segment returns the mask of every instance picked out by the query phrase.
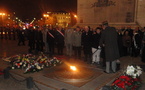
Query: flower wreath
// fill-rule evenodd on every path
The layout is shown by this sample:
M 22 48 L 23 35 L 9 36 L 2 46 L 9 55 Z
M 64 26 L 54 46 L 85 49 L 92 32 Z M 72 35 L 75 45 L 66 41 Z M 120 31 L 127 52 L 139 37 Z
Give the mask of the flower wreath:
M 135 65 L 128 65 L 126 70 L 125 70 L 124 74 L 115 79 L 116 80 L 112 83 L 111 88 L 111 90 L 137 90 L 141 87 L 142 81 L 141 83 L 140 75 L 142 74 L 142 70 L 139 66 Z

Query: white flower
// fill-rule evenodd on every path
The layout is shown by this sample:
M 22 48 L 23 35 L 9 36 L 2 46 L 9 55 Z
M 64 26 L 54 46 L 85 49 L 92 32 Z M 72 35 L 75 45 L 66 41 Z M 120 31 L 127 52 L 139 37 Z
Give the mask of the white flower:
M 131 65 L 127 67 L 126 74 L 133 77 L 134 78 L 136 78 L 138 75 L 138 77 L 142 74 L 142 70 L 139 66 L 135 66 Z
M 142 72 L 141 69 L 137 70 L 136 74 L 138 75 L 136 76 L 140 76 L 142 73 Z
M 142 69 L 138 66 L 136 66 L 138 70 L 139 68 L 140 70 Z
M 137 74 L 133 74 L 132 77 L 135 78 L 136 78 Z
M 132 66 L 128 66 L 127 69 L 126 74 L 129 75 L 133 75 L 135 70 L 136 69 Z

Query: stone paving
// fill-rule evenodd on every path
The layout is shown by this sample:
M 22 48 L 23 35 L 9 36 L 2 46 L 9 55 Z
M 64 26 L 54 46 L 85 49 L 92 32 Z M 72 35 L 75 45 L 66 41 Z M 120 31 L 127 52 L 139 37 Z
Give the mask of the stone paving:
M 53 68 L 47 68 L 42 71 L 34 73 L 27 74 L 23 74 L 23 70 L 18 69 L 14 70 L 10 70 L 10 74 L 14 77 L 7 78 L 9 79 L 4 79 L 4 77 L 2 74 L 0 77 L 0 90 L 100 90 L 102 86 L 107 85 L 105 84 L 110 85 L 111 82 L 117 77 L 121 74 L 128 64 L 134 64 L 141 65 L 145 65 L 145 63 L 143 63 L 140 61 L 140 57 L 135 58 L 133 57 L 128 56 L 120 58 L 121 64 L 121 70 L 118 72 L 114 74 L 107 74 L 103 73 L 103 70 L 96 66 L 87 64 L 81 61 L 79 61 L 83 63 L 79 64 L 80 65 L 95 69 L 96 69 L 97 72 L 102 73 L 101 75 L 88 82 L 82 86 L 80 87 L 75 86 L 58 80 L 51 78 L 50 78 L 43 76 L 49 73 L 55 69 Z M 26 46 L 17 46 L 17 42 L 19 41 L 9 40 L 1 40 L 0 38 L 0 69 L 5 69 L 8 65 L 9 67 L 9 63 L 3 61 L 2 59 L 3 57 L 7 57 L 18 54 L 23 54 L 28 52 L 27 40 L 26 42 Z M 35 83 L 37 87 L 34 86 L 33 88 L 29 89 L 28 88 L 26 82 L 26 78 L 29 78 L 27 77 L 32 77 L 34 82 Z M 142 78 L 143 85 L 140 90 L 145 90 L 145 77 L 144 79 L 145 74 L 144 71 L 142 75 L 141 76 L 141 80 Z

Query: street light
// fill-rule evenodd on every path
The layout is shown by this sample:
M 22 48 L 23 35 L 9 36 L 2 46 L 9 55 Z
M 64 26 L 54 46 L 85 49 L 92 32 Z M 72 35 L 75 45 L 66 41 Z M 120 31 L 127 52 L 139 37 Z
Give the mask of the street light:
M 43 14 L 43 17 L 45 17 L 45 22 L 44 22 L 46 25 L 46 19 L 48 19 L 49 15 L 47 14 Z
M 1 16 L 4 16 L 6 14 L 4 13 L 0 13 Z
M 47 18 L 48 17 L 50 16 L 47 14 L 43 14 L 43 16 Z
M 77 15 L 74 15 L 75 18 L 77 18 Z

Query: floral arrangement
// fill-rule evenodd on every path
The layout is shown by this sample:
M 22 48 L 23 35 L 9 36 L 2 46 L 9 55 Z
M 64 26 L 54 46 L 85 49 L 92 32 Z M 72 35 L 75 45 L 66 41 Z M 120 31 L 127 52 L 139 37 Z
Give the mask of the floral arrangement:
M 126 70 L 125 70 L 124 74 L 119 77 L 112 83 L 111 90 L 138 90 L 141 86 L 142 82 L 141 84 L 140 75 L 142 74 L 142 70 L 139 66 L 135 65 L 128 65 Z
M 46 56 L 43 54 L 40 55 L 36 57 L 35 55 L 29 54 L 25 54 L 21 55 L 15 55 L 11 57 L 5 58 L 3 60 L 11 63 L 11 64 L 10 68 L 13 69 L 25 69 L 24 73 L 38 72 L 39 71 L 43 70 L 43 68 L 48 67 L 56 66 L 62 63 L 62 62 L 55 57 L 51 58 L 51 59 Z

